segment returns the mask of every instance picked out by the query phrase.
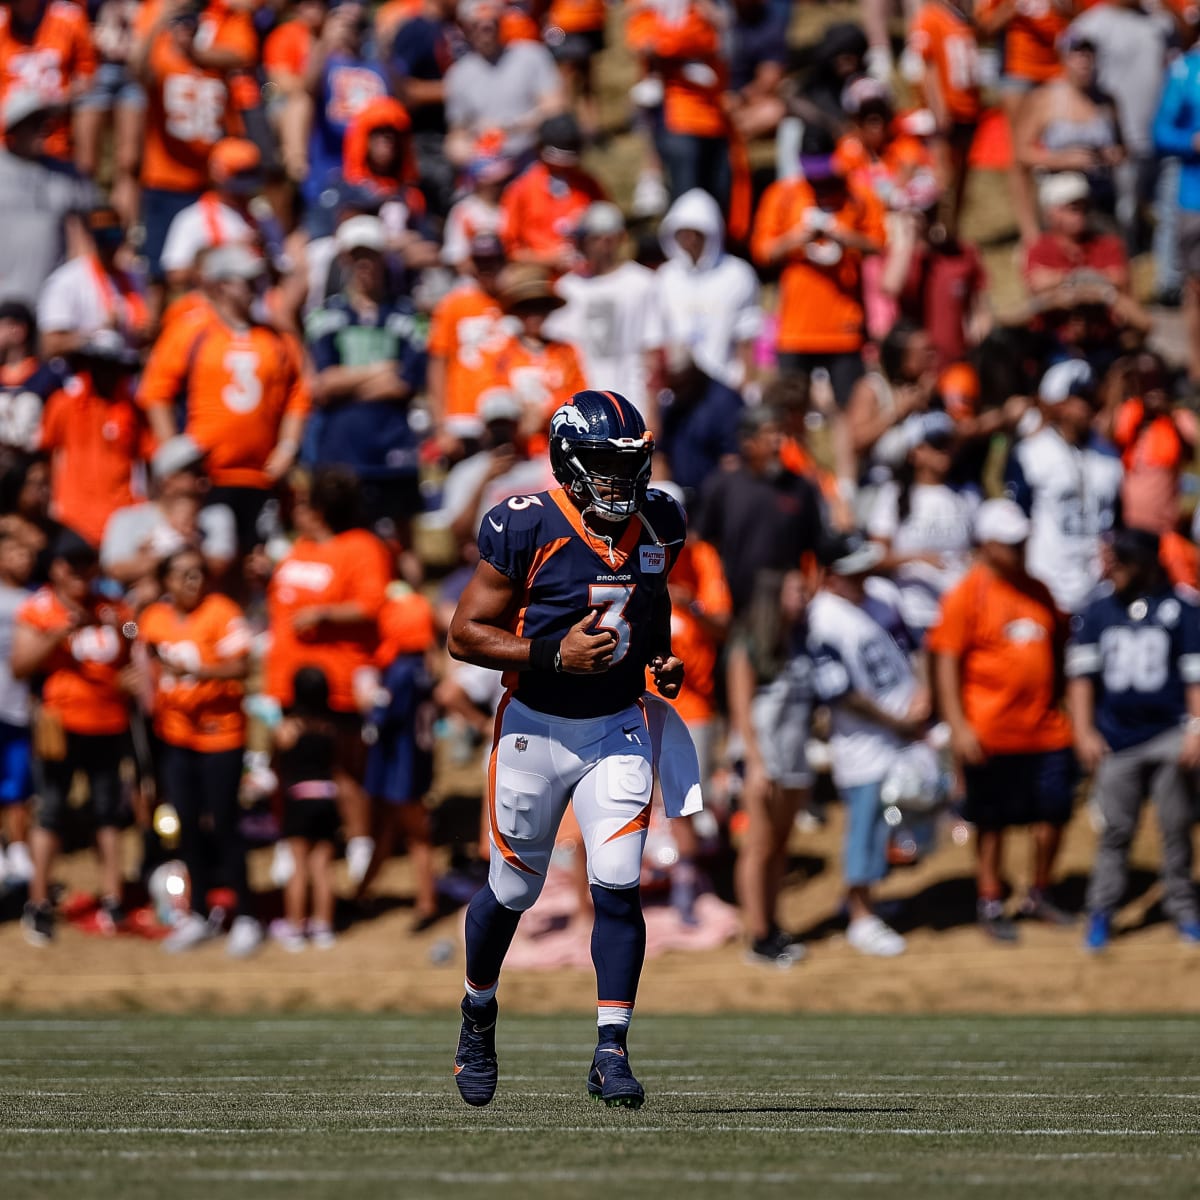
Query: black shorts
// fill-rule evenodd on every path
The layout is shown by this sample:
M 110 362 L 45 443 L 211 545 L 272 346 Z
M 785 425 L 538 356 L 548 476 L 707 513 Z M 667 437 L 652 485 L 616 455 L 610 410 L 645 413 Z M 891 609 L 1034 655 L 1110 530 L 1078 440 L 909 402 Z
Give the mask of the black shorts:
M 865 372 L 860 352 L 818 353 L 780 352 L 778 356 L 778 367 L 781 375 L 796 374 L 804 372 L 811 376 L 816 370 L 823 370 L 828 373 L 836 404 L 839 410 L 846 410 L 855 385 Z
M 235 486 L 220 486 L 211 488 L 206 499 L 207 505 L 223 504 L 229 507 L 235 518 L 239 554 L 246 555 L 257 545 L 265 544 L 271 530 L 262 526 L 263 513 L 269 502 L 275 499 L 275 492 L 271 489 Z
M 341 821 L 337 802 L 332 799 L 310 799 L 300 800 L 289 798 L 285 802 L 282 832 L 284 838 L 298 838 L 312 842 L 335 841 L 340 829 Z
M 1080 776 L 1074 753 L 1069 749 L 1026 754 L 994 755 L 980 766 L 965 766 L 964 771 L 966 790 L 965 818 L 980 829 L 989 830 L 1040 823 L 1062 826 L 1069 821 L 1073 806 L 1074 795 Z
M 128 753 L 128 735 L 87 735 L 68 732 L 66 736 L 66 757 L 61 761 L 34 760 L 34 780 L 37 791 L 35 822 L 38 828 L 60 834 L 66 825 L 72 781 L 78 771 L 87 777 L 90 811 L 93 825 L 97 828 L 122 828 L 129 824 L 130 817 L 121 781 L 121 765 Z

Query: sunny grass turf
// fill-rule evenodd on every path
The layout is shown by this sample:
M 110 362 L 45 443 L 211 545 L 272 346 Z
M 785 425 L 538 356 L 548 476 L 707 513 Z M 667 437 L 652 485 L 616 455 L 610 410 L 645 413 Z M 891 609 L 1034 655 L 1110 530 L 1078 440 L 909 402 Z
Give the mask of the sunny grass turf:
M 371 1017 L 0 1019 L 0 1197 L 57 1200 L 319 1197 L 654 1197 L 659 1200 L 742 1197 L 1014 1197 L 1197 1196 L 1200 1186 L 1200 1019 L 1083 1019 L 747 1017 L 637 1020 L 630 1058 L 649 1095 L 640 1112 L 599 1108 L 584 1093 L 593 1033 L 586 1018 L 504 1018 L 499 1027 L 501 1090 L 489 1109 L 470 1110 L 459 1101 L 449 1074 L 458 1014 L 440 1018 Z

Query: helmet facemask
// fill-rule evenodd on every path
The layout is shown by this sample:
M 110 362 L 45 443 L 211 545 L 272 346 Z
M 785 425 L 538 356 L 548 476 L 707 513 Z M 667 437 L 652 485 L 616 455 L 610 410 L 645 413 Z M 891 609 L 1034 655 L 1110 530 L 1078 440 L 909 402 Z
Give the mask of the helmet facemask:
M 574 444 L 568 458 L 574 479 L 571 490 L 578 499 L 586 502 L 586 511 L 594 512 L 600 519 L 615 523 L 623 521 L 635 515 L 644 504 L 650 480 L 653 442 L 647 435 L 644 439 L 611 439 L 594 447 Z

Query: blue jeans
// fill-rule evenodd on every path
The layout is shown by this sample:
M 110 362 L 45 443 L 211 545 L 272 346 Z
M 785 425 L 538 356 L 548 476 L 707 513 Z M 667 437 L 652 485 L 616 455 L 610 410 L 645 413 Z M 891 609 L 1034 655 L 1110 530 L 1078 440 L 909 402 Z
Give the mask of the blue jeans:
M 720 138 L 708 138 L 672 133 L 663 129 L 659 136 L 658 150 L 667 174 L 672 201 L 693 188 L 705 190 L 715 198 L 723 209 L 727 209 L 730 186 L 730 169 L 727 140 Z
M 840 789 L 846 813 L 846 825 L 843 847 L 843 867 L 844 881 L 847 887 L 869 886 L 884 879 L 887 873 L 887 851 L 890 830 L 883 817 L 884 809 L 881 801 L 882 779 L 870 783 Z

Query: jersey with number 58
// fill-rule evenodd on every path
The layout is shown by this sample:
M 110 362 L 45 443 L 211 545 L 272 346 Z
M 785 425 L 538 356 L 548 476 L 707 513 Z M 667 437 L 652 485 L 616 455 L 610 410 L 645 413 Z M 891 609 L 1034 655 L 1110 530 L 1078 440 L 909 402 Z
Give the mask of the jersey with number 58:
M 1200 613 L 1194 592 L 1167 586 L 1157 592 L 1124 602 L 1107 583 L 1074 621 L 1066 656 L 1066 672 L 1069 677 L 1093 679 L 1096 727 L 1114 752 L 1137 745 L 1180 725 L 1187 715 L 1185 687 L 1200 683 Z
M 640 512 L 622 525 L 614 525 L 612 542 L 586 527 L 579 511 L 562 488 L 529 496 L 514 497 L 488 511 L 482 523 L 478 541 L 481 558 L 517 584 L 517 602 L 508 619 L 508 630 L 523 638 L 562 637 L 592 609 L 596 613 L 594 628 L 611 630 L 618 638 L 610 669 L 601 675 L 585 676 L 536 671 L 514 673 L 505 681 L 522 703 L 541 712 L 578 720 L 616 713 L 638 700 L 645 688 L 645 668 L 654 655 L 652 629 L 656 602 L 665 594 L 668 575 L 684 542 L 686 523 L 681 507 L 668 495 L 651 489 Z

